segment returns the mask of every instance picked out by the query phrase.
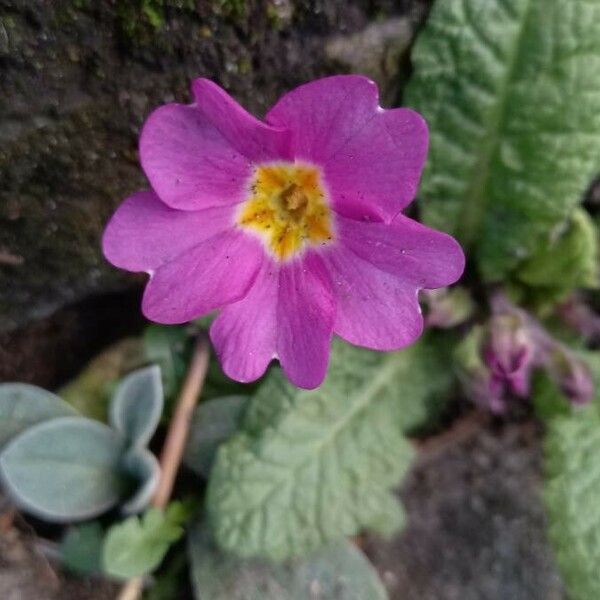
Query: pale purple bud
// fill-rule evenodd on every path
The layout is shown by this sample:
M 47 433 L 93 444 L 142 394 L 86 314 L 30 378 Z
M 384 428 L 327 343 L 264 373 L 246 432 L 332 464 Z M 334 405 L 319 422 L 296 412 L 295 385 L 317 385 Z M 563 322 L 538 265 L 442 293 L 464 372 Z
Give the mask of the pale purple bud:
M 520 313 L 516 312 L 500 314 L 491 317 L 489 327 L 488 340 L 483 353 L 485 362 L 495 377 L 504 382 L 513 393 L 521 397 L 525 397 L 529 394 L 530 386 L 530 374 L 534 364 L 535 344 L 526 321 Z
M 582 300 L 582 298 L 575 294 L 559 307 L 558 311 L 563 320 L 589 342 L 596 342 L 600 341 L 600 316 L 593 311 L 591 307 Z

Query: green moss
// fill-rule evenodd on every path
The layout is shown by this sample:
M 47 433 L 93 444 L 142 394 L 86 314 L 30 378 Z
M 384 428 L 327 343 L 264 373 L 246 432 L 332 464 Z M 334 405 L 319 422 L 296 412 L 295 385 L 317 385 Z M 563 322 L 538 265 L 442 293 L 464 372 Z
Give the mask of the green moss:
M 115 13 L 118 30 L 127 41 L 142 44 L 147 43 L 155 33 L 164 27 L 166 20 L 166 10 L 170 9 L 187 13 L 196 14 L 196 0 L 117 0 L 115 4 Z
M 246 0 L 214 0 L 213 7 L 218 12 L 234 19 L 240 19 L 246 17 L 247 7 Z

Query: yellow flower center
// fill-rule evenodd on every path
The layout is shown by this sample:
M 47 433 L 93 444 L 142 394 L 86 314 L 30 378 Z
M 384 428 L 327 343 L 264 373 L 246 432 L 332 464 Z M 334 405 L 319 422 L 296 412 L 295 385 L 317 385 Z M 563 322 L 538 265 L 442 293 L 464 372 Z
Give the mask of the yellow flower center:
M 331 221 L 331 213 L 326 198 L 318 169 L 312 166 L 290 163 L 274 163 L 257 166 L 253 179 L 250 197 L 242 204 L 237 220 L 238 225 L 251 230 L 259 234 L 273 255 L 280 260 L 289 259 L 308 245 L 323 245 L 332 241 L 333 233 Z

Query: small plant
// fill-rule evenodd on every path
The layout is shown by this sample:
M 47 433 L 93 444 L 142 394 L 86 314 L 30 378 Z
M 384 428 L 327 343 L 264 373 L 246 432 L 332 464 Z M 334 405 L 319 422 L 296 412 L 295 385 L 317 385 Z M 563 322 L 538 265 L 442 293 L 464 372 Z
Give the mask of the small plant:
M 0 422 L 0 474 L 4 489 L 19 507 L 45 520 L 56 522 L 69 522 L 93 518 L 119 505 L 125 514 L 140 512 L 147 506 L 157 485 L 160 472 L 156 458 L 146 447 L 158 424 L 163 406 L 162 384 L 158 367 L 149 367 L 135 372 L 125 378 L 116 391 L 111 405 L 110 426 L 78 415 L 70 406 L 53 394 L 26 384 L 0 384 L 0 409 L 3 413 Z

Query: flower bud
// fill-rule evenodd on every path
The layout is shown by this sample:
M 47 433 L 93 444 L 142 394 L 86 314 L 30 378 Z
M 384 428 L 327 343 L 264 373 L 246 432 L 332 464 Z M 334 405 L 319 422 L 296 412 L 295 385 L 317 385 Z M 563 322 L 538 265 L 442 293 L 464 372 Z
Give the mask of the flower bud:
M 505 393 L 505 387 L 503 381 L 495 375 L 482 359 L 481 347 L 486 334 L 484 328 L 480 326 L 475 326 L 459 345 L 456 350 L 455 357 L 457 368 L 457 374 L 465 393 L 469 399 L 477 405 L 496 414 L 500 414 L 506 410 Z
M 566 349 L 562 348 L 557 348 L 553 354 L 551 363 L 549 366 L 549 374 L 572 403 L 577 404 L 583 404 L 589 402 L 592 398 L 594 394 L 594 385 L 592 376 L 588 366 L 585 362 L 573 353 Z
M 434 290 L 423 290 L 422 295 L 422 300 L 426 310 L 425 322 L 428 327 L 450 328 L 461 324 L 471 318 L 474 313 L 475 305 L 469 293 L 465 288 L 457 287 L 451 288 L 442 288 Z
M 504 382 L 508 389 L 518 396 L 523 397 L 528 395 L 530 387 L 530 376 L 535 354 L 535 348 L 534 341 L 526 321 L 520 312 L 515 312 L 499 314 L 492 317 L 489 326 L 488 339 L 483 352 L 485 363 L 497 379 Z

